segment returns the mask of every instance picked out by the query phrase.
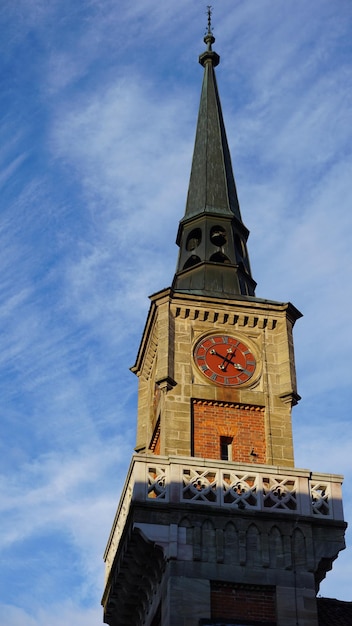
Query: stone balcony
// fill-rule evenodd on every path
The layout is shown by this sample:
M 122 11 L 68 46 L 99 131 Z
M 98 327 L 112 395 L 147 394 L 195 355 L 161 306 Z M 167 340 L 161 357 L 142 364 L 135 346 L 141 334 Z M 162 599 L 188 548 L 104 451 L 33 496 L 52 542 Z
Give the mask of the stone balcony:
M 106 578 L 108 578 L 125 526 L 131 503 L 147 503 L 151 508 L 159 503 L 183 506 L 192 504 L 229 510 L 247 511 L 300 516 L 305 518 L 343 521 L 342 492 L 342 476 L 329 474 L 315 473 L 302 469 L 252 464 L 236 463 L 190 457 L 169 457 L 135 454 L 132 459 L 104 556 L 106 564 Z

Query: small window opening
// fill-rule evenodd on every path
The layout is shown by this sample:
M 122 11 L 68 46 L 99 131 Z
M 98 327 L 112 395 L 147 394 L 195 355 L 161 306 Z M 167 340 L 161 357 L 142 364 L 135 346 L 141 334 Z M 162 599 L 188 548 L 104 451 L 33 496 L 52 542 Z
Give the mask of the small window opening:
M 230 259 L 227 256 L 221 252 L 217 252 L 211 256 L 209 260 L 212 262 L 216 263 L 229 264 L 231 263 Z
M 210 233 L 210 239 L 213 244 L 219 247 L 225 245 L 227 240 L 226 236 L 226 232 L 224 228 L 220 226 L 213 226 Z
M 232 446 L 233 438 L 229 437 L 225 437 L 224 436 L 220 437 L 220 456 L 221 460 L 230 461 L 232 461 Z
M 199 256 L 193 254 L 188 258 L 183 267 L 183 269 L 187 269 L 201 262 L 201 260 Z
M 202 237 L 202 233 L 200 228 L 197 228 L 192 230 L 190 234 L 188 235 L 186 243 L 186 250 L 188 251 L 192 251 L 200 245 Z
M 245 248 L 245 245 L 241 237 L 236 232 L 234 239 L 236 249 L 242 259 L 243 258 L 246 256 Z

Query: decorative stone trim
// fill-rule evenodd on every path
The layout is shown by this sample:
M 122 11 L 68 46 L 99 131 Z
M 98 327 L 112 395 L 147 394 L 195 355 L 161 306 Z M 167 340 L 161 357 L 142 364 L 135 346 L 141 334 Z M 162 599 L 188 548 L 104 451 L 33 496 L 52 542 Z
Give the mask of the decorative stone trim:
M 104 612 L 104 622 L 113 626 L 125 626 L 129 624 L 143 624 L 161 580 L 166 564 L 162 548 L 146 538 L 138 528 L 129 531 L 129 535 L 124 545 L 125 549 L 120 552 L 119 558 L 115 564 L 110 581 L 103 598 Z
M 265 412 L 265 407 L 258 405 L 253 405 L 237 403 L 232 402 L 218 401 L 202 399 L 192 399 L 192 404 L 195 404 L 205 406 L 215 406 L 245 410 L 252 411 L 261 412 Z
M 331 488 L 331 484 L 327 481 L 326 481 L 311 482 L 311 492 L 312 506 L 313 514 L 322 517 L 329 515 L 330 506 L 329 503 L 332 498 Z
M 167 495 L 166 474 L 166 468 L 155 464 L 151 465 L 148 465 L 147 488 L 147 498 L 155 500 L 165 500 Z
M 277 319 L 252 315 L 246 315 L 242 313 L 226 313 L 223 311 L 215 311 L 212 309 L 207 310 L 201 309 L 196 309 L 185 306 L 177 306 L 174 313 L 176 318 L 196 320 L 203 322 L 207 322 L 225 324 L 232 326 L 255 328 L 273 330 L 277 327 Z
M 298 516 L 314 519 L 320 518 L 343 522 L 341 486 L 342 477 L 338 475 L 312 474 L 308 471 L 295 468 L 279 468 L 275 466 L 259 465 L 254 467 L 248 464 L 217 461 L 188 457 L 167 457 L 148 455 L 134 455 L 121 498 L 104 558 L 106 563 L 106 577 L 108 578 L 116 555 L 130 507 L 133 502 L 147 503 L 152 507 L 158 502 L 189 506 L 196 505 L 215 507 L 221 510 L 242 510 L 260 512 Z
M 150 339 L 149 346 L 148 350 L 146 351 L 144 367 L 144 375 L 147 380 L 150 378 L 157 351 L 158 345 L 158 339 L 156 327 L 154 326 L 152 335 Z

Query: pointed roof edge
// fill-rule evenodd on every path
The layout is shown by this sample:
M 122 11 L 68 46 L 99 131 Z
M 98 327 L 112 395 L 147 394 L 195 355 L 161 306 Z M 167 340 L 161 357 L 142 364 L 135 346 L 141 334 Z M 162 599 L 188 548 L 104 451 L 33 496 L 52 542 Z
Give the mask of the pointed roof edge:
M 235 297 L 239 294 L 246 296 L 255 296 L 256 283 L 252 277 L 247 246 L 249 232 L 242 221 L 228 143 L 214 68 L 219 64 L 220 57 L 212 48 L 215 39 L 212 33 L 210 17 L 211 11 L 208 6 L 208 29 L 204 38 L 207 48 L 199 57 L 199 62 L 204 67 L 204 72 L 191 170 L 185 212 L 179 224 L 176 242 L 180 249 L 178 262 L 172 286 L 175 291 L 195 294 L 212 295 L 222 298 Z
M 240 223 L 242 221 L 230 154 L 214 68 L 220 63 L 220 57 L 212 48 L 215 38 L 212 33 L 210 19 L 208 19 L 208 30 L 204 38 L 207 49 L 199 57 L 199 62 L 204 68 L 204 74 L 198 116 L 195 141 L 188 192 L 184 217 L 181 221 L 187 220 L 191 217 L 204 214 L 222 214 L 231 217 L 235 216 Z

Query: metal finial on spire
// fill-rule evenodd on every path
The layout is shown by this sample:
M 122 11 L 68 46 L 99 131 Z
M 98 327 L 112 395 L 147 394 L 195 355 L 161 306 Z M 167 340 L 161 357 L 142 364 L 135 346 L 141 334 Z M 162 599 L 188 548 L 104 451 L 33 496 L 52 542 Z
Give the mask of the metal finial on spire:
M 212 13 L 213 7 L 210 5 L 208 5 L 207 8 L 208 21 L 206 33 L 205 34 L 204 41 L 207 45 L 207 51 L 212 52 L 212 45 L 215 41 L 215 39 L 213 35 L 212 22 Z
M 212 19 L 212 12 L 213 7 L 209 4 L 207 7 L 207 12 L 208 20 L 207 27 L 204 38 L 204 41 L 207 46 L 206 51 L 201 54 L 199 58 L 201 65 L 205 66 L 205 63 L 210 61 L 215 68 L 219 64 L 220 58 L 218 54 L 212 50 L 212 45 L 215 41 L 215 37 L 213 36 Z
M 211 23 L 212 11 L 213 7 L 210 5 L 207 6 L 208 22 L 208 27 L 206 35 L 207 34 L 212 34 L 212 28 Z

